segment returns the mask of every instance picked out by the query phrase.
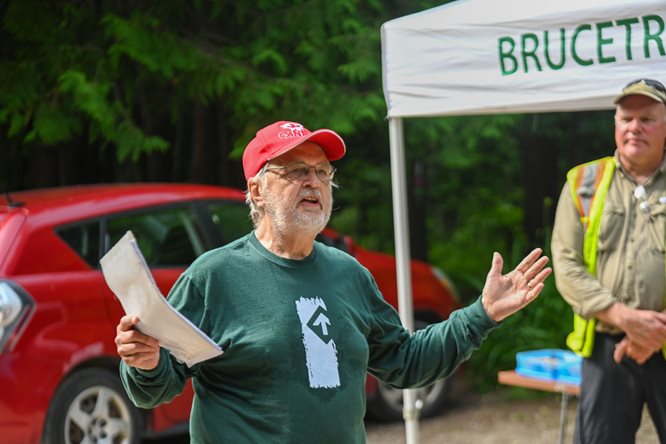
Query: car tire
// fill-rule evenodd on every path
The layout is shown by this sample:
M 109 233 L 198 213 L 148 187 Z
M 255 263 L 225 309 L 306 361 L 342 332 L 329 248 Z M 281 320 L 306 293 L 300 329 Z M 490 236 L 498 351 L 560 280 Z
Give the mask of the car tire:
M 85 442 L 121 442 L 131 444 L 139 444 L 142 431 L 142 414 L 131 402 L 127 396 L 118 376 L 108 370 L 100 368 L 88 368 L 71 374 L 58 388 L 53 398 L 47 415 L 43 440 L 43 444 L 71 444 Z
M 374 420 L 384 422 L 391 422 L 403 419 L 403 390 L 394 388 L 378 380 L 376 391 L 367 399 L 367 415 Z M 425 418 L 434 416 L 442 410 L 450 401 L 454 379 L 454 373 L 445 378 L 425 387 L 417 389 L 417 406 L 420 406 L 419 411 L 419 416 Z M 415 330 L 425 328 L 429 323 L 425 321 L 416 319 L 415 324 Z

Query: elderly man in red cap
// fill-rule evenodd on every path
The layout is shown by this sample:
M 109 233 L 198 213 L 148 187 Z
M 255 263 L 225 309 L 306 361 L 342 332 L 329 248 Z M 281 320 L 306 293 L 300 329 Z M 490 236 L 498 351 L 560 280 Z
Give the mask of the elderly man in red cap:
M 481 296 L 474 304 L 453 313 L 450 319 L 411 335 L 402 326 L 396 311 L 384 301 L 370 273 L 351 256 L 315 241 L 315 237 L 330 220 L 335 169 L 330 163 L 345 155 L 345 144 L 338 134 L 326 128 L 311 132 L 298 123 L 281 121 L 262 128 L 247 146 L 242 159 L 247 185 L 247 198 L 255 231 L 225 246 L 202 255 L 181 276 L 170 293 L 169 302 L 225 349 L 221 356 L 188 367 L 172 358 L 156 341 L 134 328 L 139 319 L 131 314 L 122 318 L 117 328 L 116 347 L 122 359 L 121 374 L 127 393 L 137 406 L 149 408 L 171 400 L 182 391 L 187 378 L 192 378 L 195 393 L 190 420 L 190 435 L 193 443 L 364 443 L 364 424 L 366 371 L 397 387 L 424 386 L 451 373 L 502 319 L 528 304 L 543 289 L 543 281 L 551 271 L 538 248 L 532 252 L 511 272 L 502 276 L 502 257 L 496 253 Z

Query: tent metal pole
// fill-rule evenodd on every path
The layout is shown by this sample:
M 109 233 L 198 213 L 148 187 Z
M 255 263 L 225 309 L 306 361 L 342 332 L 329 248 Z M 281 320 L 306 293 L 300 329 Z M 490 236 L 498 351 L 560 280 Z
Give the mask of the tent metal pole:
M 406 174 L 405 163 L 403 122 L 401 118 L 389 118 L 389 129 L 393 208 L 394 232 L 399 313 L 403 324 L 410 332 L 414 332 L 413 306 L 412 297 L 408 213 L 406 186 Z M 419 444 L 419 411 L 416 404 L 416 391 L 412 389 L 403 390 L 403 417 L 405 422 L 406 444 Z

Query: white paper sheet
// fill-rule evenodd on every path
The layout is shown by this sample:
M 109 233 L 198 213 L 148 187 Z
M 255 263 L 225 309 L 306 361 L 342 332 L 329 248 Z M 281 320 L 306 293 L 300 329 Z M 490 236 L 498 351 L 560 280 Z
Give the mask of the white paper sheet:
M 195 364 L 222 354 L 222 350 L 216 343 L 169 304 L 159 290 L 148 267 L 132 232 L 128 231 L 109 251 L 100 261 L 101 267 L 107 284 L 120 301 L 126 314 L 139 316 L 140 321 L 136 326 L 141 332 L 157 339 L 159 343 L 180 361 L 190 367 Z

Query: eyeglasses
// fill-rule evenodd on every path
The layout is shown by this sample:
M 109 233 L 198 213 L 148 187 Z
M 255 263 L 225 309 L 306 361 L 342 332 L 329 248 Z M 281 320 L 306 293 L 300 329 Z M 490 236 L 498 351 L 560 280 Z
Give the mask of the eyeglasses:
M 652 79 L 645 78 L 641 78 L 632 81 L 627 84 L 623 89 L 623 91 L 635 85 L 639 84 L 643 84 L 650 88 L 654 90 L 653 94 L 655 94 L 660 97 L 661 101 L 666 104 L 666 87 L 660 82 L 656 80 Z
M 633 85 L 641 83 L 645 83 L 646 85 L 666 94 L 666 87 L 660 82 L 652 79 L 642 78 L 641 79 L 637 79 L 628 83 L 625 87 L 626 88 Z
M 294 163 L 284 166 L 269 166 L 264 169 L 264 171 L 276 173 L 290 181 L 295 181 L 293 182 L 304 180 L 309 174 L 311 169 L 314 169 L 316 177 L 323 183 L 329 183 L 333 178 L 336 171 L 336 168 L 328 164 L 319 164 L 314 166 L 298 162 L 300 163 Z M 281 174 L 277 172 L 281 170 Z

